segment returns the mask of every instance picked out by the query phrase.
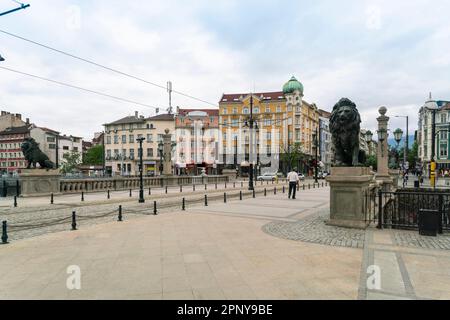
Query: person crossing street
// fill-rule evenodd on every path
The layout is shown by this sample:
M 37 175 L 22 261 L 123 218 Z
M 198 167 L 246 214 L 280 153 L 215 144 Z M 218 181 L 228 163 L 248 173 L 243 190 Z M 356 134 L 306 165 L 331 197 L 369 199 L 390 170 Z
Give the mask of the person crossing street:
M 296 171 L 297 171 L 297 168 L 295 168 L 290 172 L 289 173 L 288 172 L 287 179 L 289 183 L 289 187 L 288 198 L 291 199 L 291 195 L 292 195 L 292 199 L 296 199 L 296 189 L 299 182 L 299 177 Z

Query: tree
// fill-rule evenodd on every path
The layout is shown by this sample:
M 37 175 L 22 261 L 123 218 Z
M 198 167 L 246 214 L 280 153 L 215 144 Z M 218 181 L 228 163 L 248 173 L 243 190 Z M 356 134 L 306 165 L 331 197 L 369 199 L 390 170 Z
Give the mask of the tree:
M 282 151 L 280 157 L 284 164 L 287 165 L 287 170 L 291 169 L 295 166 L 296 166 L 299 161 L 304 159 L 305 157 L 301 143 L 296 142 L 292 145 L 287 145 L 289 146 L 282 145 L 281 150 Z
M 83 161 L 83 164 L 88 165 L 102 165 L 103 163 L 103 159 L 104 149 L 102 145 L 96 145 L 91 148 L 85 153 Z
M 61 172 L 66 174 L 67 173 L 73 173 L 76 171 L 76 167 L 81 163 L 81 155 L 80 153 L 75 151 L 70 151 L 72 152 L 65 153 L 63 156 L 63 161 L 61 165 Z
M 366 159 L 365 166 L 370 167 L 375 171 L 377 170 L 377 156 L 373 155 L 366 157 Z

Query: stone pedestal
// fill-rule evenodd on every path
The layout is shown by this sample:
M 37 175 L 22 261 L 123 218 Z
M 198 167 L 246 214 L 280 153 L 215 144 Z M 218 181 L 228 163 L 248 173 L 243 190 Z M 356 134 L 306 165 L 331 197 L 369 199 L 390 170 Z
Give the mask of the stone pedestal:
M 330 219 L 326 224 L 337 226 L 353 228 L 365 228 L 369 225 L 365 220 L 364 208 L 365 204 L 365 193 L 370 187 L 370 185 L 373 181 L 373 176 L 370 171 L 370 168 L 364 167 L 333 167 L 330 174 L 326 179 L 330 185 Z
M 48 196 L 53 193 L 55 195 L 60 193 L 60 183 L 61 175 L 58 169 L 54 170 L 36 169 L 23 169 L 20 174 L 19 177 L 21 184 L 21 197 L 42 196 Z

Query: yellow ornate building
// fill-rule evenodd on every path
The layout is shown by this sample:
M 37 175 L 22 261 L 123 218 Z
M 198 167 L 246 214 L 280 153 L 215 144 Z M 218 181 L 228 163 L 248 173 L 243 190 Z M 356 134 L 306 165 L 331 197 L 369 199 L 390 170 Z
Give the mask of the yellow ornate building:
M 253 117 L 256 121 L 258 129 L 264 134 L 256 134 L 255 140 L 259 150 L 267 150 L 267 154 L 278 156 L 288 151 L 288 147 L 300 143 L 303 153 L 310 158 L 315 155 L 313 136 L 319 125 L 319 117 L 318 110 L 315 104 L 311 104 L 303 100 L 303 85 L 293 76 L 283 87 L 283 91 L 256 93 L 223 94 L 219 104 L 219 123 L 221 135 L 222 151 L 224 158 L 234 157 L 234 164 L 239 165 L 249 160 L 247 156 L 243 161 L 237 162 L 235 154 L 243 153 L 244 155 L 249 153 L 249 138 L 247 132 L 248 128 L 247 124 L 250 116 L 250 102 L 253 101 Z M 299 163 L 301 171 L 308 173 L 308 167 Z M 230 160 L 224 161 L 225 164 L 230 164 Z

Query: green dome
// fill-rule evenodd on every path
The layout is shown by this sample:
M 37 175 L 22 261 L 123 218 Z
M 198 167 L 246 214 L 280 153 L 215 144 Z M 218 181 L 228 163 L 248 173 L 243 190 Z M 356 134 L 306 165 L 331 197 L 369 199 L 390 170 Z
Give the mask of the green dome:
M 296 90 L 300 91 L 301 94 L 303 94 L 304 87 L 303 86 L 293 75 L 292 77 L 283 87 L 283 92 L 284 94 L 288 94 L 292 93 Z

